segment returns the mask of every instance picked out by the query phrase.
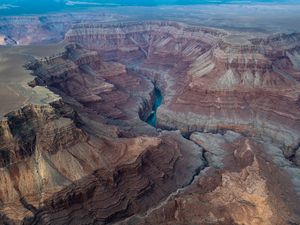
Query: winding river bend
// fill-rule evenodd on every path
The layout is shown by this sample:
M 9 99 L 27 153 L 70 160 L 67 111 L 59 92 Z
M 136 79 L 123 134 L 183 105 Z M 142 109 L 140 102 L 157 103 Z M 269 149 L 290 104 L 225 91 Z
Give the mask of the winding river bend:
M 155 98 L 154 103 L 152 107 L 152 111 L 148 118 L 146 120 L 147 123 L 154 127 L 156 127 L 157 116 L 156 118 L 156 116 L 158 107 L 161 105 L 163 98 L 161 92 L 158 88 L 155 88 L 154 92 L 155 96 Z

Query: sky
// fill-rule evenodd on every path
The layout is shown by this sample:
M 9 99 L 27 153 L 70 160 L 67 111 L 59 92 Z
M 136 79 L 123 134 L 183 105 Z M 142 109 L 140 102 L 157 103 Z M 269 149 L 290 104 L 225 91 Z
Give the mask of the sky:
M 51 12 L 57 12 L 72 9 L 77 9 L 89 7 L 110 6 L 148 6 L 171 5 L 180 5 L 203 4 L 244 4 L 265 3 L 269 4 L 272 3 L 274 4 L 279 3 L 296 2 L 300 0 L 0 0 L 0 15 L 7 15 L 30 14 L 37 14 Z

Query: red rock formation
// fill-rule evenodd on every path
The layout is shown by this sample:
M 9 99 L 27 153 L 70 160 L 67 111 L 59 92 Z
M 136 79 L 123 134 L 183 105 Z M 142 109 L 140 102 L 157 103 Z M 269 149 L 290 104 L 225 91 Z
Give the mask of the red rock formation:
M 273 36 L 267 39 L 250 39 L 244 44 L 234 44 L 225 40 L 226 33 L 202 28 L 197 29 L 191 26 L 178 23 L 164 22 L 152 22 L 154 23 L 111 25 L 81 25 L 70 30 L 65 37 L 68 41 L 81 44 L 86 48 L 98 51 L 104 60 L 117 60 L 154 81 L 160 88 L 164 96 L 163 105 L 159 107 L 157 115 L 158 124 L 159 128 L 179 129 L 184 133 L 190 133 L 194 131 L 206 131 L 221 132 L 225 130 L 233 130 L 253 138 L 269 143 L 261 151 L 277 155 L 271 160 L 274 165 L 268 169 L 262 169 L 272 171 L 284 164 L 287 168 L 283 169 L 288 175 L 288 179 L 294 189 L 298 193 L 299 178 L 296 174 L 300 169 L 292 167 L 298 163 L 298 151 L 300 141 L 299 92 L 299 34 Z M 282 201 L 282 199 L 277 199 L 269 188 L 264 188 L 259 195 L 267 195 L 272 203 L 262 203 L 267 200 L 249 203 L 258 208 L 265 204 L 270 204 L 270 213 L 260 215 L 258 221 L 250 219 L 262 209 L 251 210 L 243 215 L 229 215 L 224 223 L 251 224 L 272 224 L 273 218 L 276 224 L 283 224 L 289 219 L 276 217 L 276 209 L 271 209 L 275 205 L 274 201 Z M 220 166 L 220 160 L 214 161 L 209 165 Z M 169 219 L 163 220 L 158 219 L 158 223 L 168 223 Z M 257 176 L 260 170 L 257 166 L 253 176 Z M 290 221 L 298 221 L 299 217 L 295 217 Z M 232 210 L 224 206 L 226 201 L 221 204 L 227 210 Z M 206 156 L 215 159 L 214 154 Z M 277 183 L 270 178 L 273 185 Z M 244 197 L 238 196 L 238 201 Z M 277 185 L 276 190 L 282 188 Z M 160 214 L 161 219 L 166 216 Z M 228 191 L 228 186 L 223 193 Z
M 190 132 L 196 130 L 208 130 L 231 129 L 241 132 L 250 133 L 256 136 L 267 136 L 283 144 L 288 148 L 295 149 L 300 141 L 299 106 L 298 102 L 299 98 L 299 56 L 298 50 L 299 40 L 299 34 L 294 34 L 271 37 L 265 40 L 250 39 L 244 44 L 233 44 L 226 41 L 224 37 L 227 33 L 203 28 L 199 28 L 172 22 L 152 22 L 142 24 L 142 23 L 110 25 L 81 25 L 70 30 L 66 35 L 66 40 L 81 44 L 87 48 L 98 51 L 104 59 L 109 60 L 113 59 L 123 62 L 156 81 L 161 88 L 164 95 L 164 103 L 158 110 L 158 122 L 160 126 L 175 129 L 180 129 L 184 132 Z
M 61 95 L 63 99 L 68 105 L 61 103 L 54 103 L 50 106 L 32 106 L 6 115 L 7 121 L 3 121 L 0 141 L 3 148 L 2 164 L 4 169 L 0 179 L 6 179 L 6 184 L 1 186 L 1 193 L 11 193 L 7 195 L 2 194 L 0 198 L 3 204 L 1 212 L 9 218 L 19 224 L 25 216 L 28 223 L 48 224 L 83 223 L 95 220 L 104 221 L 114 221 L 145 210 L 167 196 L 178 188 L 189 184 L 195 174 L 205 166 L 201 150 L 198 146 L 187 141 L 178 134 L 168 132 L 160 135 L 156 134 L 139 119 L 140 115 L 145 114 L 152 100 L 153 84 L 148 80 L 143 78 L 131 71 L 127 71 L 123 64 L 103 62 L 97 53 L 88 51 L 76 46 L 69 45 L 63 54 L 29 64 L 28 68 L 33 69 L 38 78 L 31 85 L 46 85 L 52 90 Z M 131 126 L 138 125 L 134 131 L 127 131 L 126 124 L 124 126 L 104 125 L 112 118 L 117 120 L 123 120 Z M 95 213 L 95 217 L 89 218 L 89 212 L 82 212 L 78 219 L 76 209 L 79 203 L 87 205 Z M 73 214 L 73 222 L 68 221 L 68 217 L 62 218 L 56 213 L 58 207 L 63 214 Z M 120 136 L 135 136 L 140 132 L 152 134 L 158 137 L 142 136 L 127 138 L 116 138 Z M 106 196 L 108 193 L 111 197 L 99 202 L 98 196 Z M 77 114 L 72 110 L 70 106 L 77 109 Z M 74 186 L 78 191 L 78 196 L 74 191 Z M 101 180 L 109 182 L 104 185 Z M 96 196 L 91 198 L 91 194 Z M 95 191 L 94 195 L 91 190 Z
M 145 107 L 149 107 L 146 103 L 151 101 L 151 95 L 154 88 L 152 83 L 148 80 L 143 78 L 133 71 L 126 70 L 125 66 L 119 63 L 109 62 L 103 62 L 97 52 L 89 52 L 79 47 L 69 45 L 65 53 L 57 57 L 39 61 L 29 66 L 29 68 L 34 69 L 35 73 L 38 77 L 36 83 L 46 84 L 55 91 L 68 98 L 68 101 L 72 101 L 72 104 L 79 104 L 109 118 L 116 119 L 139 119 L 139 112 Z
M 103 22 L 112 21 L 116 20 L 115 15 L 111 14 L 99 13 L 62 13 L 60 14 L 50 14 L 46 15 L 18 16 L 0 17 L 0 45 L 23 45 L 55 42 L 63 40 L 65 32 L 72 27 L 72 23 L 87 22 Z M 122 18 L 119 14 L 117 18 Z M 3 35 L 3 41 L 1 40 Z
M 12 164 L 17 163 L 30 156 L 34 153 L 36 146 L 37 138 L 40 147 L 52 153 L 64 149 L 65 147 L 74 145 L 80 141 L 85 139 L 85 134 L 77 128 L 74 122 L 71 118 L 75 117 L 74 113 L 70 108 L 66 108 L 61 111 L 49 106 L 35 106 L 31 105 L 25 107 L 18 111 L 7 114 L 7 120 L 1 121 L 1 148 L 4 150 L 0 152 L 5 156 L 1 162 L 2 167 Z
M 192 139 L 203 146 L 207 147 L 207 153 L 214 155 L 212 159 L 212 165 L 220 160 L 223 162 L 222 170 L 211 167 L 202 172 L 195 180 L 192 185 L 171 196 L 168 200 L 161 203 L 160 207 L 151 210 L 145 215 L 139 216 L 133 216 L 127 220 L 118 224 L 215 224 L 229 225 L 236 224 L 267 224 L 297 224 L 299 220 L 299 208 L 297 208 L 298 201 L 294 199 L 294 190 L 291 188 L 292 184 L 286 179 L 287 173 L 278 168 L 273 162 L 269 160 L 271 156 L 265 153 L 264 146 L 256 143 L 251 140 L 230 132 L 224 135 L 212 134 L 194 133 Z M 277 196 L 285 196 L 280 198 Z
M 103 152 L 108 163 L 113 163 L 111 169 L 106 169 L 98 170 L 68 187 L 62 190 L 46 201 L 36 214 L 33 220 L 29 220 L 29 224 L 81 224 L 90 223 L 105 224 L 113 222 L 137 213 L 143 212 L 159 201 L 163 199 L 173 191 L 180 187 L 188 185 L 192 178 L 189 174 L 196 174 L 204 165 L 202 161 L 201 152 L 197 146 L 174 133 L 165 133 L 159 137 L 150 139 L 142 138 L 137 140 L 135 144 L 129 143 L 119 160 L 115 160 L 116 153 Z M 140 148 L 151 141 L 154 145 L 150 146 L 145 149 Z M 115 148 L 116 151 L 120 151 L 119 148 Z M 174 141 L 178 144 L 174 146 Z M 107 145 L 112 145 L 108 141 Z
M 78 117 L 66 106 L 59 104 L 51 106 L 27 107 L 18 112 L 7 115 L 8 121 L 1 126 L 1 158 L 2 168 L 0 176 L 3 183 L 0 188 L 0 198 L 3 206 L 1 213 L 19 224 L 26 215 L 28 223 L 47 224 L 74 224 L 90 222 L 94 220 L 105 221 L 117 220 L 135 213 L 144 211 L 149 207 L 167 196 L 178 188 L 189 184 L 195 174 L 205 166 L 200 148 L 182 138 L 179 134 L 167 132 L 157 137 L 115 138 L 111 137 L 96 137 L 97 133 L 87 134 L 81 129 L 82 123 Z M 89 211 L 77 213 L 78 204 L 87 204 Z M 72 214 L 73 222 L 69 221 L 68 217 L 63 218 L 57 213 L 58 208 L 63 215 Z M 95 213 L 94 217 L 89 217 L 91 210 Z M 98 196 L 105 196 L 102 201 Z

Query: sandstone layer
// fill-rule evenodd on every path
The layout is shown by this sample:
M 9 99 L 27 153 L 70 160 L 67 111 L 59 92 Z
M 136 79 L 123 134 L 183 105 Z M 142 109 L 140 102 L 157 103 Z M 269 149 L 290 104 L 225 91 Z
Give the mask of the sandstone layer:
M 26 107 L 19 111 L 7 114 L 7 120 L 2 122 L 1 127 L 1 197 L 1 214 L 6 216 L 12 221 L 7 224 L 21 223 L 30 224 L 82 224 L 96 222 L 102 224 L 121 219 L 134 213 L 144 211 L 150 206 L 163 199 L 178 188 L 187 185 L 199 171 L 205 167 L 205 162 L 202 156 L 202 149 L 196 145 L 182 138 L 180 134 L 172 132 L 165 132 L 156 137 L 144 136 L 125 138 L 98 136 L 86 132 L 78 115 L 67 106 L 59 101 L 48 106 L 36 106 Z M 78 206 L 86 203 L 87 211 L 78 212 Z M 68 214 L 73 216 L 63 216 Z
M 207 28 L 191 26 L 173 22 L 151 22 L 147 23 L 100 25 L 93 24 L 76 26 L 65 35 L 67 41 L 80 44 L 86 48 L 99 52 L 103 59 L 123 62 L 130 68 L 148 77 L 162 90 L 164 97 L 164 103 L 158 110 L 157 118 L 160 127 L 171 129 L 179 129 L 184 133 L 203 130 L 208 131 L 231 130 L 262 138 L 267 138 L 282 145 L 287 157 L 293 157 L 300 143 L 299 104 L 299 51 L 300 37 L 298 33 L 272 35 L 266 39 L 258 38 L 251 38 L 244 44 L 233 44 L 226 41 L 226 32 Z
M 211 166 L 201 173 L 189 188 L 184 189 L 173 195 L 158 208 L 153 209 L 146 215 L 138 216 L 134 216 L 118 224 L 225 224 L 265 225 L 278 224 L 298 224 L 299 216 L 298 200 L 294 198 L 292 184 L 286 179 L 288 175 L 270 160 L 271 155 L 265 154 L 264 146 L 256 143 L 235 133 L 227 132 L 223 135 L 217 134 L 212 134 L 194 133 L 191 138 L 196 142 L 208 148 L 206 153 L 214 155 L 210 161 L 213 165 L 222 157 L 222 169 Z M 277 196 L 285 196 L 283 199 Z
M 98 13 L 75 13 L 70 13 L 53 14 L 45 15 L 38 15 L 10 16 L 0 17 L 0 45 L 23 45 L 43 43 L 51 43 L 61 41 L 63 40 L 65 32 L 72 27 L 73 23 L 88 22 L 102 22 L 113 21 L 117 19 L 114 14 Z M 118 19 L 122 19 L 122 16 L 118 15 Z

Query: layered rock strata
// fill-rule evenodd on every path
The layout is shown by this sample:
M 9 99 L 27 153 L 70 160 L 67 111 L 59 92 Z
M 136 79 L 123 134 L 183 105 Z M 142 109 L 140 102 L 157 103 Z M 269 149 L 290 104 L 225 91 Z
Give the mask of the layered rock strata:
M 46 85 L 54 92 L 60 94 L 63 99 L 81 112 L 86 112 L 92 115 L 97 115 L 105 117 L 105 121 L 110 120 L 114 123 L 119 122 L 118 126 L 121 127 L 121 123 L 138 124 L 141 126 L 146 126 L 139 118 L 146 118 L 150 112 L 154 96 L 154 85 L 152 81 L 133 70 L 128 68 L 123 64 L 116 62 L 105 62 L 99 54 L 95 51 L 89 51 L 77 45 L 68 45 L 65 52 L 59 55 L 41 60 L 38 60 L 28 64 L 28 69 L 32 69 L 37 77 L 30 85 Z
M 63 40 L 65 32 L 71 28 L 74 23 L 89 22 L 103 22 L 114 21 L 117 19 L 123 19 L 119 14 L 117 18 L 115 14 L 97 13 L 62 13 L 60 14 L 36 15 L 14 16 L 10 16 L 0 17 L 0 45 L 25 45 L 32 44 L 51 43 L 61 41 Z
M 151 22 L 147 23 L 141 23 L 109 25 L 82 25 L 73 27 L 66 35 L 66 40 L 83 45 L 86 48 L 98 51 L 105 60 L 116 60 L 124 63 L 129 67 L 143 74 L 156 82 L 164 95 L 164 104 L 158 109 L 157 120 L 160 127 L 171 129 L 179 129 L 185 133 L 202 130 L 209 131 L 225 130 L 229 129 L 262 138 L 269 138 L 282 145 L 288 158 L 293 156 L 300 143 L 299 102 L 299 35 L 295 33 L 288 35 L 273 35 L 266 39 L 258 38 L 250 38 L 242 44 L 236 44 L 226 41 L 227 32 L 172 22 Z M 289 149 L 293 149 L 291 154 Z
M 1 215 L 6 216 L 10 224 L 19 224 L 23 222 L 30 224 L 82 224 L 97 221 L 101 224 L 121 219 L 135 213 L 145 211 L 148 207 L 165 198 L 179 187 L 186 186 L 205 165 L 205 161 L 202 157 L 202 149 L 182 138 L 178 133 L 166 132 L 157 137 L 141 136 L 133 138 L 118 138 L 98 136 L 84 132 L 82 122 L 69 107 L 61 103 L 55 103 L 51 106 L 31 106 L 7 115 L 7 120 L 1 124 L 1 176 L 2 183 L 0 191 L 1 207 Z M 86 205 L 87 209 L 78 214 L 78 206 Z M 92 210 L 94 216 L 90 216 Z
M 213 155 L 209 161 L 214 165 L 202 172 L 188 188 L 181 190 L 162 203 L 159 208 L 155 208 L 149 211 L 147 215 L 134 216 L 118 224 L 199 224 L 223 224 L 221 225 L 238 224 L 254 225 L 264 224 L 268 225 L 275 224 L 297 224 L 299 221 L 299 215 L 298 200 L 294 199 L 294 193 L 293 186 L 287 178 L 289 174 L 269 159 L 274 156 L 266 152 L 264 145 L 258 144 L 251 140 L 231 132 L 228 132 L 223 135 L 217 134 L 193 133 L 191 138 L 196 142 L 207 148 L 207 155 Z M 220 166 L 219 161 L 222 160 L 222 168 L 217 169 L 216 165 Z
M 141 23 L 110 25 L 82 25 L 73 28 L 66 34 L 66 40 L 73 43 L 77 43 L 100 54 L 104 60 L 122 62 L 129 68 L 143 75 L 153 81 L 163 94 L 164 98 L 163 104 L 158 108 L 157 115 L 158 128 L 167 129 L 178 129 L 184 134 L 188 136 L 194 131 L 217 132 L 223 133 L 227 130 L 231 130 L 241 133 L 249 138 L 246 142 L 250 149 L 261 149 L 251 151 L 254 158 L 259 157 L 259 151 L 266 153 L 263 160 L 252 161 L 242 167 L 248 168 L 253 167 L 253 177 L 248 181 L 257 179 L 265 182 L 266 188 L 261 188 L 261 184 L 257 184 L 261 190 L 257 195 L 262 196 L 269 196 L 262 200 L 248 204 L 254 205 L 255 211 L 234 216 L 230 211 L 228 218 L 216 219 L 215 224 L 224 220 L 224 224 L 283 224 L 299 220 L 299 212 L 291 210 L 288 214 L 293 216 L 289 219 L 284 214 L 276 215 L 278 210 L 274 205 L 278 201 L 285 205 L 280 198 L 276 197 L 282 186 L 278 185 L 269 173 L 274 170 L 283 171 L 277 178 L 279 183 L 289 182 L 291 188 L 290 192 L 283 194 L 287 196 L 296 195 L 299 200 L 298 152 L 300 140 L 299 103 L 299 34 L 272 35 L 266 39 L 260 38 L 250 38 L 242 44 L 235 44 L 226 40 L 227 32 L 191 26 L 179 23 L 167 22 L 151 22 Z M 226 166 L 227 155 L 229 150 L 213 153 L 219 149 L 213 145 L 211 152 L 206 152 L 210 165 L 219 169 Z M 259 212 L 264 210 L 258 208 L 265 204 L 269 206 L 269 215 L 261 214 L 257 220 L 250 219 Z M 158 224 L 170 222 L 168 215 L 159 214 L 160 218 L 168 218 L 156 221 Z M 202 215 L 194 220 L 197 225 L 205 222 Z M 271 168 L 263 167 L 266 158 L 270 158 Z M 230 207 L 223 201 L 222 206 L 224 210 L 231 211 Z M 292 201 L 294 206 L 284 206 L 290 209 L 296 206 L 298 200 Z M 148 224 L 155 224 L 152 219 L 146 220 Z M 163 208 L 156 208 L 159 213 L 163 212 Z M 251 147 L 250 142 L 261 147 Z M 190 136 L 192 140 L 197 142 L 194 136 Z M 256 195 L 249 198 L 257 199 Z M 283 181 L 286 175 L 288 181 Z M 240 194 L 238 201 L 243 198 Z M 228 192 L 226 187 L 223 193 Z
M 28 220 L 28 224 L 105 224 L 114 222 L 127 217 L 136 213 L 141 213 L 164 198 L 172 192 L 181 187 L 188 185 L 193 178 L 191 174 L 196 175 L 205 165 L 202 160 L 201 149 L 196 145 L 185 140 L 181 137 L 174 133 L 165 133 L 157 138 L 138 138 L 135 145 L 129 144 L 127 148 L 115 159 L 116 155 L 111 152 L 103 152 L 103 157 L 107 158 L 107 163 L 111 163 L 115 166 L 113 170 L 101 169 L 96 171 L 68 187 L 62 190 L 46 201 L 43 206 L 36 213 L 34 218 Z M 146 146 L 147 142 L 153 144 L 144 149 L 140 147 Z M 177 145 L 173 146 L 175 141 Z
M 69 45 L 64 53 L 51 57 L 29 63 L 27 67 L 33 70 L 37 78 L 31 82 L 30 86 L 45 85 L 63 98 L 61 101 L 39 106 L 27 106 L 18 111 L 7 114 L 1 125 L 1 163 L 3 173 L 1 177 L 5 183 L 1 188 L 2 215 L 7 223 L 44 224 L 80 224 L 95 222 L 102 224 L 118 220 L 143 211 L 165 198 L 178 188 L 188 185 L 195 175 L 206 165 L 202 155 L 202 148 L 182 138 L 180 134 L 172 132 L 166 132 L 159 135 L 139 119 L 149 114 L 153 98 L 154 86 L 150 79 L 145 79 L 131 70 L 127 70 L 123 64 L 103 61 L 96 52 L 86 50 L 76 45 Z M 86 204 L 89 209 L 78 214 L 78 205 Z M 73 219 L 61 216 L 71 214 Z M 106 196 L 101 201 L 98 196 Z M 94 216 L 89 216 L 92 210 Z M 116 120 L 120 123 L 117 127 Z M 131 130 L 135 124 L 135 129 Z

